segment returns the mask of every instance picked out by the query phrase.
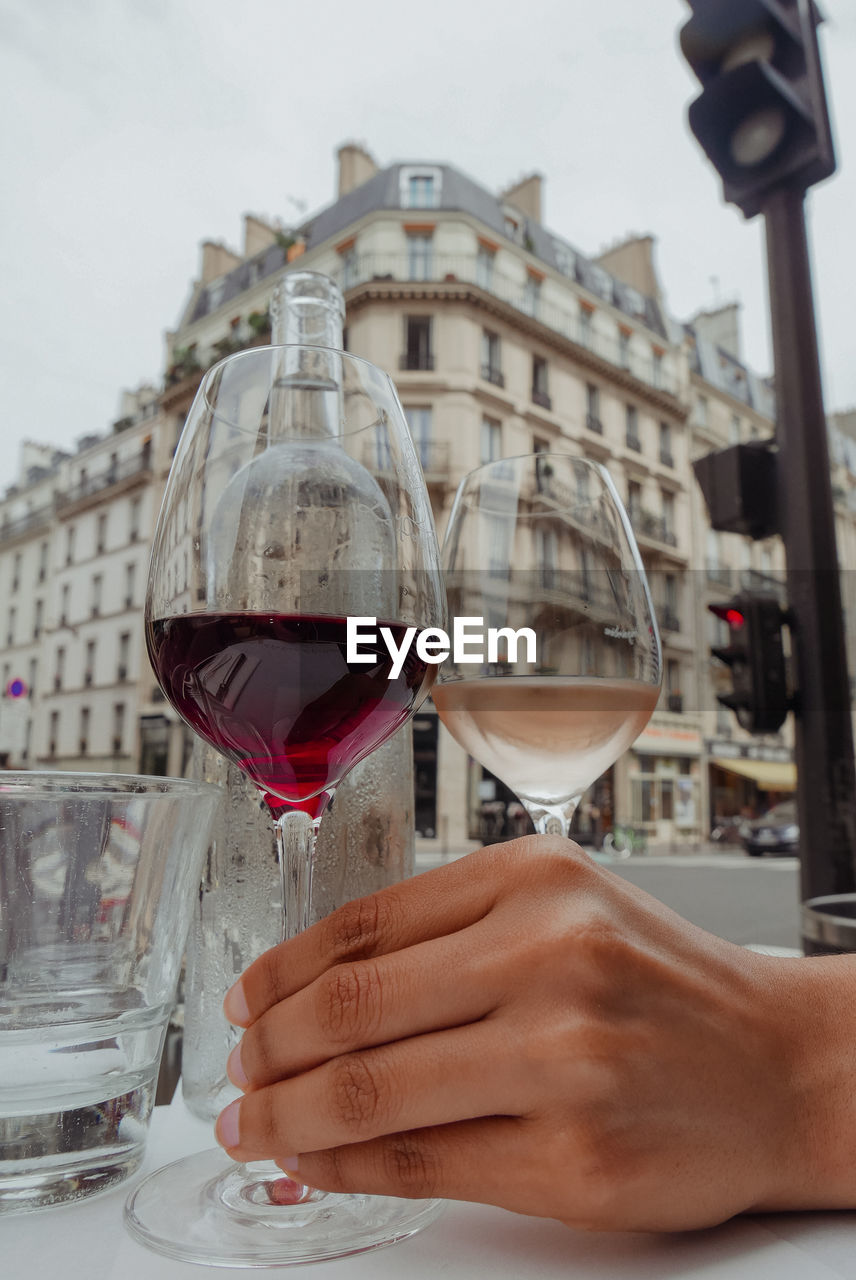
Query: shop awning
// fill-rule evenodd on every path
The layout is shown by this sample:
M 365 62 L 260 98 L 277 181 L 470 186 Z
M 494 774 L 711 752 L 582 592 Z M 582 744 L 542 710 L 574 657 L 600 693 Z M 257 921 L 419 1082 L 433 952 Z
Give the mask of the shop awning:
M 730 758 L 712 757 L 712 763 L 721 768 L 751 779 L 763 790 L 788 791 L 795 790 L 797 779 L 796 767 L 794 763 L 786 761 L 771 761 Z

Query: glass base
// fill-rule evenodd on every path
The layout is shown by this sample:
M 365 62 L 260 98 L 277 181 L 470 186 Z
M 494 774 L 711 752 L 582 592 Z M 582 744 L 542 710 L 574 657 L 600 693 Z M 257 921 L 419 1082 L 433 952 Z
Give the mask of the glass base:
M 150 1175 L 129 1196 L 125 1205 L 124 1222 L 131 1235 L 155 1251 L 175 1259 L 218 1266 L 261 1268 L 301 1264 L 351 1255 L 392 1244 L 413 1235 L 437 1218 L 445 1203 L 440 1200 L 412 1200 L 390 1197 L 310 1191 L 298 1204 L 271 1204 L 264 1190 L 265 1179 L 282 1180 L 284 1175 L 275 1165 L 253 1165 L 259 1174 L 248 1181 L 245 1168 L 235 1165 L 219 1147 L 178 1160 Z

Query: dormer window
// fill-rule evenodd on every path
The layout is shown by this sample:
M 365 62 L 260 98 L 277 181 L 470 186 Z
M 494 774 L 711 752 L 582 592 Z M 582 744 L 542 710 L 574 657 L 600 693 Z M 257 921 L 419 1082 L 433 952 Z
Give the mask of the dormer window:
M 400 199 L 402 208 L 432 209 L 439 207 L 442 185 L 442 172 L 439 168 L 406 166 L 400 170 Z

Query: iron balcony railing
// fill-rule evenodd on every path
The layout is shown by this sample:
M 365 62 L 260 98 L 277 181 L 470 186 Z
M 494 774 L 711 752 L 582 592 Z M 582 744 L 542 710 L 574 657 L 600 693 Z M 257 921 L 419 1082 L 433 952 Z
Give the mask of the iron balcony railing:
M 14 538 L 42 526 L 49 524 L 55 510 L 55 504 L 51 503 L 42 507 L 12 521 L 7 521 L 0 524 L 0 542 Z
M 648 385 L 672 395 L 677 394 L 677 381 L 653 356 L 634 350 L 622 350 L 618 340 L 596 330 L 594 326 L 581 321 L 579 311 L 546 302 L 543 296 L 534 298 L 524 279 L 516 279 L 496 269 L 487 275 L 479 265 L 476 254 L 447 255 L 434 253 L 430 261 L 420 262 L 418 271 L 413 271 L 413 265 L 406 254 L 365 253 L 357 255 L 331 273 L 343 289 L 349 290 L 371 281 L 392 281 L 425 283 L 458 282 L 473 284 L 619 368 L 623 368 Z
M 98 475 L 88 477 L 57 496 L 56 503 L 58 509 L 99 492 L 121 481 L 151 470 L 152 465 L 150 451 L 146 451 L 120 464 L 116 464 Z

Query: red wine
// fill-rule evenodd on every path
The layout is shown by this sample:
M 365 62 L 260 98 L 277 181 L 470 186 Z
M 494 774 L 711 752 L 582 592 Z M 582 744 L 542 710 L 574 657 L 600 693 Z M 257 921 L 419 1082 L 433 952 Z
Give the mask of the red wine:
M 273 810 L 291 803 L 313 814 L 320 811 L 330 792 L 352 766 L 378 746 L 407 719 L 420 695 L 429 688 L 437 668 L 418 659 L 413 641 L 398 678 L 388 679 L 393 662 L 377 628 L 377 644 L 360 641 L 360 653 L 376 655 L 373 663 L 348 664 L 346 660 L 346 621 L 340 618 L 241 612 L 188 614 L 150 623 L 147 632 L 149 654 L 155 673 L 168 699 L 197 733 L 249 775 Z M 388 624 L 399 647 L 405 632 L 404 624 Z

